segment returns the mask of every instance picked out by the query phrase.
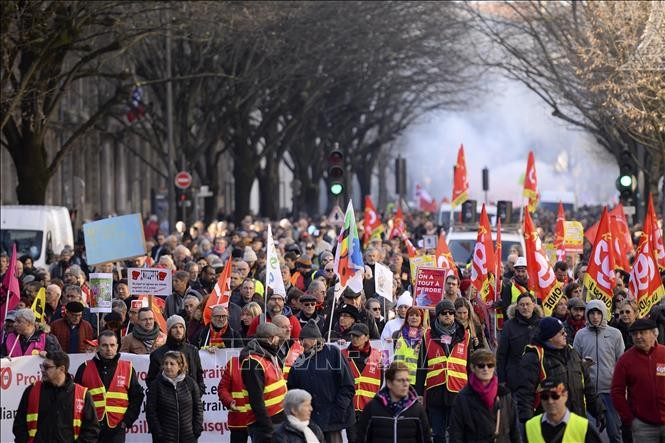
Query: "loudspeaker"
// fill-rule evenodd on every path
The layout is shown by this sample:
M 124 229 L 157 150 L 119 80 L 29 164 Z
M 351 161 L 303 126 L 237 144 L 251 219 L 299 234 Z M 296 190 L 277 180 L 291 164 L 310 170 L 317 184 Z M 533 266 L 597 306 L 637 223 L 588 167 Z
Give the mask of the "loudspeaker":
M 462 223 L 475 223 L 477 220 L 477 200 L 466 200 L 461 207 L 461 219 Z
M 497 217 L 501 220 L 502 224 L 507 224 L 511 223 L 512 213 L 512 201 L 497 201 Z

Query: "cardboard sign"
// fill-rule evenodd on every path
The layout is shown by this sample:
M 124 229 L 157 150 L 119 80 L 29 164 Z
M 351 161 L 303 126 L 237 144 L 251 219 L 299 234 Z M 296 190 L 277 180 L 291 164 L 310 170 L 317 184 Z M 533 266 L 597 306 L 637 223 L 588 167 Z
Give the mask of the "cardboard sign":
M 130 295 L 138 295 L 145 294 L 161 296 L 168 296 L 172 294 L 172 280 L 171 273 L 168 269 L 156 268 L 128 268 L 128 283 Z
M 437 236 L 435 235 L 424 235 L 423 238 L 423 247 L 426 249 L 436 249 L 437 245 Z
M 85 241 L 87 262 L 91 265 L 128 259 L 146 254 L 146 249 L 143 228 L 140 213 L 122 216 L 109 218 L 84 224 L 83 229 Z
M 375 285 L 375 292 L 390 301 L 392 301 L 393 297 L 393 272 L 386 266 L 380 263 L 376 263 L 374 271 Z
M 410 258 L 409 261 L 412 284 L 415 284 L 416 279 L 416 275 L 418 267 L 423 266 L 432 267 L 436 267 L 436 259 L 435 255 L 423 255 Z
M 90 273 L 89 285 L 91 289 L 90 311 L 94 313 L 103 312 L 111 312 L 112 308 L 113 286 L 113 273 Z
M 580 222 L 576 221 L 566 221 L 564 224 L 564 248 L 567 253 L 583 253 L 584 230 L 583 226 Z
M 416 306 L 433 308 L 443 299 L 445 292 L 445 280 L 448 270 L 434 267 L 426 267 L 422 266 L 417 268 L 416 283 L 414 288 L 415 300 Z

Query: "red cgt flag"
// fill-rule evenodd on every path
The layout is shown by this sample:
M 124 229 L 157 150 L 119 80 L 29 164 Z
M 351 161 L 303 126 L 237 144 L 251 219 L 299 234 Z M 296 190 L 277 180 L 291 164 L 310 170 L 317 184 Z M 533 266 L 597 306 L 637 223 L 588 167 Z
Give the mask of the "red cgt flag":
M 395 215 L 393 219 L 393 225 L 391 230 L 388 236 L 388 239 L 391 239 L 395 237 L 401 237 L 402 235 L 406 235 L 406 227 L 403 213 L 401 207 L 398 207 Z
M 530 151 L 528 155 L 527 167 L 525 175 L 523 195 L 528 198 L 528 210 L 533 213 L 537 208 L 539 196 L 537 189 L 537 177 L 535 163 L 535 157 L 533 151 Z
M 451 207 L 454 208 L 465 202 L 468 198 L 468 193 L 469 185 L 467 175 L 467 171 L 463 144 L 461 144 L 458 151 L 457 160 L 454 170 L 454 177 L 452 197 Z
M 206 325 L 210 323 L 212 306 L 223 305 L 228 307 L 231 292 L 230 287 L 231 259 L 229 258 L 213 289 L 208 298 L 203 313 L 203 320 Z
M 445 233 L 443 230 L 440 234 L 435 253 L 437 266 L 438 267 L 443 269 L 456 270 L 456 266 L 452 255 L 445 239 Z
M 496 301 L 496 295 L 501 289 L 502 281 L 501 283 L 502 277 L 501 267 L 502 261 L 502 244 L 501 233 L 502 229 L 501 224 L 501 220 L 502 219 L 498 218 L 497 223 L 497 230 L 495 246 L 495 268 L 494 272 L 495 276 L 495 287 L 494 296 Z
M 665 294 L 665 290 L 662 283 L 658 270 L 655 252 L 649 239 L 652 228 L 649 212 L 645 218 L 644 231 L 640 238 L 637 254 L 634 261 L 630 276 L 629 288 L 633 296 L 637 301 L 639 309 L 638 313 L 640 318 L 647 316 L 652 307 L 660 301 Z
M 598 229 L 590 257 L 586 275 L 584 279 L 584 285 L 587 290 L 587 300 L 594 299 L 599 299 L 604 302 L 610 312 L 612 307 L 613 289 L 616 285 L 614 244 L 610 227 L 610 218 L 606 206 L 603 211 Z
M 564 246 L 565 242 L 565 214 L 562 202 L 559 203 L 559 204 L 555 230 L 555 235 L 554 244 L 557 260 L 558 261 L 564 262 L 566 258 L 566 251 Z
M 484 301 L 488 301 L 492 294 L 492 288 L 494 285 L 493 274 L 496 264 L 495 265 L 494 248 L 489 221 L 484 203 L 481 212 L 476 244 L 474 248 L 472 262 L 471 277 L 472 283 Z
M 367 195 L 365 198 L 363 232 L 363 244 L 366 244 L 375 239 L 380 239 L 382 233 L 384 228 L 380 218 L 372 201 L 371 196 Z
M 525 250 L 525 254 L 530 285 L 533 285 L 536 296 L 542 301 L 542 305 L 546 316 L 550 316 L 554 308 L 557 304 L 563 294 L 560 282 L 557 281 L 555 274 L 548 260 L 540 239 L 532 220 L 529 211 L 525 211 L 524 228 Z
M 630 263 L 628 257 L 627 245 L 623 239 L 620 230 L 620 223 L 616 219 L 616 218 L 610 215 L 610 221 L 611 219 L 610 228 L 614 243 L 615 265 L 617 269 L 621 269 L 626 272 L 630 272 Z
M 663 237 L 663 230 L 658 225 L 657 216 L 654 207 L 652 195 L 650 193 L 648 201 L 647 213 L 649 217 L 651 226 L 650 230 L 649 239 L 656 258 L 659 270 L 661 271 L 665 270 L 665 247 Z M 646 220 L 645 222 L 645 231 L 646 229 Z

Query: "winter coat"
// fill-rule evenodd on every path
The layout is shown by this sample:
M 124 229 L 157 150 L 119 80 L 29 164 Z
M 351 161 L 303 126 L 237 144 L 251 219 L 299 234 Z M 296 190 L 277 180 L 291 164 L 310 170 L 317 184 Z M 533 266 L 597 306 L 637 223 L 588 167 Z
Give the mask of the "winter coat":
M 199 388 L 192 378 L 186 375 L 183 380 L 174 384 L 161 373 L 149 386 L 146 407 L 146 417 L 149 429 L 154 443 L 184 443 L 197 442 L 203 428 L 203 410 Z
M 153 351 L 164 345 L 166 341 L 166 334 L 160 331 L 157 336 L 153 345 L 151 351 L 147 349 L 144 343 L 138 339 L 134 337 L 134 333 L 130 333 L 121 338 L 121 344 L 119 352 L 123 352 L 127 353 L 143 355 L 144 354 L 148 354 Z
M 354 377 L 348 364 L 337 347 L 319 343 L 316 353 L 313 349 L 308 353 L 301 354 L 294 363 L 289 373 L 288 380 L 288 389 L 304 389 L 312 395 L 312 401 L 313 411 L 311 419 L 320 427 L 323 432 L 338 431 L 353 425 L 355 420 L 354 408 L 352 400 L 355 393 Z
M 587 303 L 585 313 L 588 326 L 578 332 L 575 337 L 573 347 L 582 357 L 591 357 L 595 363 L 589 367 L 589 374 L 595 389 L 596 393 L 609 393 L 614 369 L 618 360 L 623 353 L 625 348 L 621 332 L 617 329 L 608 325 L 607 307 L 601 300 L 592 300 Z M 593 309 L 601 310 L 602 320 L 598 327 L 593 326 L 589 320 L 589 312 Z
M 380 334 L 374 318 L 372 314 L 365 308 L 362 305 L 359 309 L 359 316 L 356 322 L 359 323 L 364 323 L 368 327 L 370 334 L 370 339 L 375 340 L 380 338 Z M 337 308 L 340 306 L 335 306 L 335 310 L 332 315 L 331 321 L 332 321 L 333 329 L 337 323 L 338 325 L 339 317 L 339 312 Z M 330 327 L 330 321 L 326 321 L 325 328 L 324 338 L 326 338 L 327 331 Z M 328 316 L 327 318 L 330 318 L 330 308 L 324 310 Z
M 542 311 L 540 307 L 536 306 L 532 315 L 529 319 L 522 316 L 517 309 L 516 305 L 511 305 L 507 312 L 509 319 L 504 325 L 500 335 L 497 351 L 497 375 L 500 382 L 506 383 L 509 389 L 514 392 L 517 388 L 520 379 L 519 374 L 520 362 L 526 345 L 530 343 L 533 337 L 542 317 Z
M 532 344 L 543 347 L 544 353 L 543 363 L 546 378 L 553 378 L 564 382 L 568 390 L 568 397 L 567 406 L 570 411 L 585 418 L 587 409 L 595 417 L 605 409 L 601 400 L 597 395 L 594 385 L 590 379 L 588 370 L 583 367 L 581 358 L 577 351 L 568 345 L 562 349 L 553 349 L 534 338 Z M 519 418 L 522 423 L 534 416 L 535 394 L 540 381 L 539 376 L 541 365 L 536 352 L 531 348 L 526 348 L 521 363 L 518 375 L 520 381 L 516 393 Z M 538 405 L 538 414 L 543 409 Z
M 72 329 L 66 318 L 62 318 L 51 323 L 51 333 L 58 341 L 62 349 L 66 352 L 70 353 L 70 336 Z M 72 353 L 84 353 L 91 347 L 86 342 L 86 340 L 92 340 L 94 337 L 92 326 L 88 321 L 81 319 L 78 328 L 78 333 L 77 348 Z
M 240 334 L 227 325 L 227 329 L 222 336 L 223 348 L 227 348 L 242 347 L 242 338 Z M 206 346 L 210 346 L 210 339 L 212 324 L 207 327 L 201 328 L 199 332 L 192 342 L 198 349 L 200 349 Z
M 150 360 L 148 372 L 146 379 L 146 385 L 150 386 L 153 381 L 157 378 L 162 371 L 162 366 L 164 355 L 169 351 L 178 351 L 183 353 L 187 362 L 188 370 L 188 375 L 197 382 L 200 394 L 203 395 L 206 390 L 205 384 L 203 380 L 203 372 L 198 349 L 194 346 L 186 342 L 177 343 L 169 337 L 165 344 L 150 354 Z
M 275 443 L 306 443 L 306 441 L 304 433 L 297 429 L 286 419 L 274 432 L 272 441 Z M 313 431 L 320 443 L 325 443 L 324 435 L 320 428 L 312 421 L 310 420 L 308 427 Z
M 389 394 L 387 388 L 383 388 L 365 407 L 359 418 L 358 427 L 358 442 L 377 443 L 428 443 L 432 441 L 431 431 L 425 408 L 417 399 L 417 395 L 414 389 L 410 388 L 409 396 L 404 408 L 395 415 L 389 408 Z
M 483 443 L 493 441 L 497 443 L 506 443 L 511 442 L 516 443 L 520 441 L 519 431 L 517 421 L 517 415 L 510 392 L 503 384 L 499 386 L 493 409 L 489 409 L 475 390 L 468 383 L 457 396 L 453 405 L 450 421 L 450 426 L 448 431 L 451 443 Z M 500 414 L 499 432 L 496 440 L 492 440 L 496 429 L 497 414 Z
M 633 342 L 632 337 L 628 331 L 629 326 L 625 323 L 618 319 L 614 319 L 610 322 L 610 326 L 611 326 L 619 330 L 622 336 L 624 344 L 624 350 L 626 351 L 633 346 Z
M 33 443 L 57 443 L 74 441 L 73 434 L 73 417 L 74 393 L 75 385 L 71 376 L 67 374 L 65 383 L 62 387 L 57 387 L 47 382 L 42 382 L 38 413 L 37 433 Z M 100 430 L 95 408 L 89 392 L 85 394 L 85 402 L 81 417 L 81 425 L 78 443 L 97 443 Z M 29 393 L 33 389 L 34 384 L 25 389 L 14 418 L 13 431 L 16 442 L 23 443 L 28 441 L 28 432 L 26 419 Z

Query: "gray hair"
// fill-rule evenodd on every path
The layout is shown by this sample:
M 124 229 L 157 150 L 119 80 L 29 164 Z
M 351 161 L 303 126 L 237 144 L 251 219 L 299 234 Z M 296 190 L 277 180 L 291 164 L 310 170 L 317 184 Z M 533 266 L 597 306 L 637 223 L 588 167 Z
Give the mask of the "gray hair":
M 121 312 L 127 312 L 127 306 L 123 300 L 118 299 L 114 299 L 112 302 L 112 310 L 116 310 L 116 308 L 120 308 Z
M 77 293 L 79 298 L 82 298 L 83 296 L 81 287 L 77 285 L 68 285 L 64 287 L 64 293 L 66 294 L 71 291 L 71 292 L 75 292 Z
M 213 305 L 211 309 L 211 314 L 213 314 L 216 312 L 227 312 L 228 314 L 228 308 L 222 305 Z
M 299 408 L 304 402 L 312 399 L 312 395 L 306 391 L 301 389 L 292 389 L 287 392 L 284 399 L 283 406 L 284 410 L 287 415 L 293 415 L 297 412 Z
M 17 320 L 20 318 L 30 323 L 34 324 L 36 320 L 34 312 L 29 308 L 23 308 L 16 311 L 15 317 Z
M 189 300 L 193 299 L 200 303 L 200 299 L 196 296 L 190 293 L 191 294 L 186 295 L 183 300 L 183 303 L 188 301 Z
M 58 294 L 59 295 L 61 295 L 62 292 L 61 287 L 55 284 L 51 284 L 46 287 L 46 290 L 52 290 Z
M 84 275 L 84 273 L 79 265 L 74 264 L 69 266 L 66 271 L 67 272 L 71 273 L 77 277 L 80 277 Z

